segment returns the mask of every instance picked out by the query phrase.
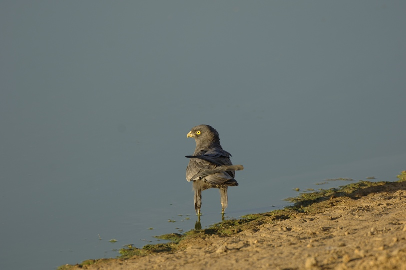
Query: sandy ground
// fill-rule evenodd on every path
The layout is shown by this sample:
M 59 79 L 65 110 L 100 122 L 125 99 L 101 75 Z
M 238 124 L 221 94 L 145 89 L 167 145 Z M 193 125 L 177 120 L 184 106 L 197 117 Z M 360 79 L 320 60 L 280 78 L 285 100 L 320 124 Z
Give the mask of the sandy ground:
M 226 237 L 213 235 L 201 238 L 194 238 L 182 243 L 183 248 L 171 253 L 156 253 L 141 257 L 136 256 L 126 260 L 115 259 L 97 262 L 88 266 L 75 266 L 70 269 L 254 269 L 258 268 L 269 269 L 406 269 L 406 182 L 393 182 L 377 187 L 366 189 L 357 196 L 351 196 L 333 197 L 324 201 L 313 204 L 311 213 L 296 213 L 284 220 L 274 220 Z

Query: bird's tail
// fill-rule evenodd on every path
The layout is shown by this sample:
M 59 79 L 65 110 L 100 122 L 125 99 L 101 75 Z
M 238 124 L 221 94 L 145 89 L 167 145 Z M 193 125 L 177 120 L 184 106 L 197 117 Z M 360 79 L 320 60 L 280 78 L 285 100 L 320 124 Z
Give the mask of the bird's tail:
M 234 179 L 229 179 L 231 180 L 227 180 L 224 184 L 228 186 L 237 186 L 239 185 L 237 181 Z

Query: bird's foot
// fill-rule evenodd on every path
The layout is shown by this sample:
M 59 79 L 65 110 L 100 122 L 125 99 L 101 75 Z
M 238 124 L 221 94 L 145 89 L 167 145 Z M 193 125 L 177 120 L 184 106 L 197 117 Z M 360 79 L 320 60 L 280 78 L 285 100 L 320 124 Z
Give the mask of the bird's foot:
M 195 230 L 201 230 L 202 228 L 200 220 L 200 215 L 199 217 L 195 224 Z

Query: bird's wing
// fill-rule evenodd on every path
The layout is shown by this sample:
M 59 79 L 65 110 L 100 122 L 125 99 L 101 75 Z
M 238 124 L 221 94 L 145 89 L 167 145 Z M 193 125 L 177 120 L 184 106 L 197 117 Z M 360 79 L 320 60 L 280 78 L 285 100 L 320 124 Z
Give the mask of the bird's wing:
M 189 163 L 186 169 L 186 177 L 187 181 L 193 181 L 194 176 L 199 174 L 201 172 L 207 170 L 213 169 L 217 166 L 215 164 L 211 163 L 211 162 L 201 158 L 190 158 Z
M 235 174 L 235 170 L 243 170 L 243 165 L 237 165 L 233 166 L 230 159 L 231 154 L 221 149 L 210 149 L 206 150 L 196 151 L 193 156 L 185 156 L 190 159 L 186 172 L 186 179 L 189 181 L 193 181 L 199 179 L 205 178 L 205 180 L 213 184 L 221 184 L 229 180 L 234 178 Z
M 195 159 L 199 159 L 204 160 L 216 165 L 221 166 L 222 164 L 222 163 L 216 160 L 217 159 L 210 156 L 200 155 L 197 156 L 185 156 L 186 158 Z
M 219 174 L 229 171 L 242 170 L 245 168 L 241 165 L 222 165 L 224 166 L 219 166 L 212 169 L 205 169 L 199 170 L 199 172 L 195 174 L 195 175 L 191 177 L 190 181 L 192 181 L 204 178 L 208 176 L 215 175 L 220 176 L 223 174 Z M 225 178 L 229 179 L 231 178 L 227 177 Z M 221 178 L 224 179 L 224 176 Z
M 214 149 L 210 149 L 208 150 L 204 149 L 199 151 L 196 151 L 193 156 L 186 156 L 184 157 L 190 158 L 206 160 L 207 161 L 218 166 L 227 165 L 232 165 L 231 161 L 230 160 L 231 154 L 224 150 L 215 148 Z

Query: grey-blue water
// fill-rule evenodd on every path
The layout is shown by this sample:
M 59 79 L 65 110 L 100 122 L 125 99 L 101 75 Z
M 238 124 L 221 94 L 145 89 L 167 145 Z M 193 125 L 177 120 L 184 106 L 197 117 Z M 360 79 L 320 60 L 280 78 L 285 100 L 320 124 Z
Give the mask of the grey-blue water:
M 230 188 L 227 218 L 236 218 L 248 213 L 269 211 L 286 205 L 284 198 L 296 195 L 294 188 L 326 188 L 348 183 L 335 181 L 321 186 L 315 184 L 329 178 L 349 177 L 357 181 L 373 175 L 377 180 L 394 181 L 399 172 L 406 169 L 405 119 L 406 81 L 406 38 L 404 34 L 406 2 L 392 1 L 262 1 L 257 2 L 237 1 L 146 1 L 124 2 L 76 1 L 7 1 L 0 2 L 0 240 L 0 269 L 53 269 L 62 264 L 74 264 L 90 258 L 115 257 L 122 245 L 133 244 L 139 247 L 156 240 L 152 236 L 195 228 L 192 186 L 185 181 L 186 155 L 193 153 L 195 143 L 185 135 L 193 126 L 204 123 L 214 126 L 219 132 L 223 148 L 233 154 L 232 161 L 246 168 L 235 176 L 241 186 Z M 221 221 L 218 190 L 203 191 L 202 227 Z

